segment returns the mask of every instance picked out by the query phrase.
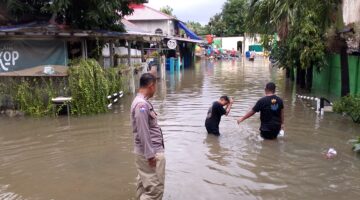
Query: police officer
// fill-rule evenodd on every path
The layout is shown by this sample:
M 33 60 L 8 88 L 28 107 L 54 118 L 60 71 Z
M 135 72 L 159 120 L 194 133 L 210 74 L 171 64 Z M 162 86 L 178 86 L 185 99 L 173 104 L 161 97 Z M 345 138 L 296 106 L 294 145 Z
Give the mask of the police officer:
M 140 79 L 140 89 L 131 106 L 131 119 L 133 130 L 135 146 L 135 160 L 138 173 L 137 181 L 137 199 L 144 200 L 158 200 L 162 199 L 164 190 L 165 170 L 164 143 L 162 132 L 157 122 L 157 115 L 152 104 L 148 101 L 154 94 L 156 90 L 156 77 L 149 73 L 144 73 Z

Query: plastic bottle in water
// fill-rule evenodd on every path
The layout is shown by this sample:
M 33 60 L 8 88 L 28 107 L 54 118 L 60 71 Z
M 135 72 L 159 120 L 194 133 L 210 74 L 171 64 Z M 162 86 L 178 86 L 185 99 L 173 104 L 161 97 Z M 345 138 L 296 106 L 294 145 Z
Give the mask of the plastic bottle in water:
M 285 133 L 283 129 L 281 130 L 280 131 L 278 135 L 278 137 L 284 137 L 285 135 Z

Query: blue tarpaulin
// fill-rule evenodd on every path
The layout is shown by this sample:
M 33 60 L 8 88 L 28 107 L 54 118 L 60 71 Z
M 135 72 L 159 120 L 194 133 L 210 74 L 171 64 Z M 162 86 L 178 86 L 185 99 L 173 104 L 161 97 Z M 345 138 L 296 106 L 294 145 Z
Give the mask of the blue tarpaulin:
M 191 38 L 190 39 L 198 40 L 202 40 L 202 38 L 198 36 L 192 31 L 187 27 L 186 26 L 184 23 L 180 22 L 178 22 L 178 27 L 184 30 L 187 36 Z

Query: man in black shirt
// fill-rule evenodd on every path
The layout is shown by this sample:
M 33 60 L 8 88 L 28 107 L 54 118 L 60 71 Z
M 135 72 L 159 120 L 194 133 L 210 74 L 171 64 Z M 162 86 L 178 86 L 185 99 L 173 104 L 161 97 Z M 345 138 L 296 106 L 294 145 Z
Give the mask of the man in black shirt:
M 209 108 L 207 116 L 205 123 L 205 126 L 209 134 L 213 134 L 219 136 L 220 134 L 219 129 L 219 125 L 222 115 L 228 115 L 231 109 L 231 107 L 233 103 L 233 99 L 228 97 L 229 96 L 222 96 L 218 101 L 214 102 L 212 106 Z M 226 106 L 226 108 L 223 107 Z
M 266 85 L 265 92 L 265 97 L 264 97 L 257 101 L 256 105 L 244 116 L 239 118 L 238 121 L 239 124 L 248 118 L 252 116 L 257 112 L 260 112 L 260 117 L 261 123 L 260 132 L 262 138 L 271 140 L 276 139 L 281 129 L 284 129 L 284 113 L 283 109 L 284 107 L 282 99 L 275 95 L 276 85 L 271 82 Z

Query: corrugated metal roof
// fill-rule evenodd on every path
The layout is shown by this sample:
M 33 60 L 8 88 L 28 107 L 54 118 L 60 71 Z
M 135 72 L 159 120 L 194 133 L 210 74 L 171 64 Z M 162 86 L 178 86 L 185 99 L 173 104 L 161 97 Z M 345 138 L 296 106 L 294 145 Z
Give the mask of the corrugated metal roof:
M 121 23 L 123 24 L 126 31 L 129 32 L 137 32 L 150 33 L 142 29 L 138 26 L 132 23 L 127 20 L 123 19 L 121 19 Z
M 172 19 L 176 20 L 176 18 L 172 16 L 170 16 L 166 14 L 152 8 L 142 4 L 143 5 L 133 5 L 130 7 L 134 9 L 134 11 L 132 15 L 125 16 L 125 19 L 130 21 L 143 20 L 172 20 Z
M 165 36 L 144 32 L 141 30 L 135 29 L 134 27 L 128 28 L 127 32 L 120 32 L 101 30 L 78 30 L 70 29 L 59 26 L 46 23 L 40 23 L 35 22 L 26 24 L 13 26 L 0 26 L 0 38 L 5 38 L 9 37 L 18 38 L 28 37 L 37 38 L 49 38 L 53 37 L 68 38 L 94 38 L 101 37 L 99 38 L 118 39 L 140 40 L 151 41 L 158 41 L 162 40 Z

